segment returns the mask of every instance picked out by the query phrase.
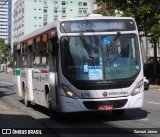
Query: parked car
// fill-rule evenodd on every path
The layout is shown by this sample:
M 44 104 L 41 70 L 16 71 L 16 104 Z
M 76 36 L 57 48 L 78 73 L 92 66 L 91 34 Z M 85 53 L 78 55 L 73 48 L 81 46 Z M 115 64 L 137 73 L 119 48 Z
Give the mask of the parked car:
M 148 90 L 149 88 L 149 81 L 145 76 L 144 78 L 144 90 Z

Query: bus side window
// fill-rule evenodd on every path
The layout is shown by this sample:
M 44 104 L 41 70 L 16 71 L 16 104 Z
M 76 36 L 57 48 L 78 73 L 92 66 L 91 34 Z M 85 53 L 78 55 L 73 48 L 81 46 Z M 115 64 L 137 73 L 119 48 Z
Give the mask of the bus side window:
M 56 62 L 58 61 L 56 57 L 58 54 L 58 48 L 57 37 L 52 37 L 54 38 L 50 38 L 48 41 L 48 45 L 49 43 L 48 48 L 49 58 L 48 62 L 49 60 L 50 72 L 55 72 L 57 68 L 57 67 L 56 63 L 57 64 Z
M 48 39 L 47 41 L 48 37 L 47 35 L 44 35 L 42 40 L 41 51 L 41 56 L 42 60 L 41 58 L 42 62 L 42 65 L 47 65 L 48 63 Z
M 16 65 L 19 69 L 21 66 L 21 50 L 19 48 L 17 51 L 17 60 Z
M 22 57 L 22 66 L 26 66 L 26 46 L 23 42 L 22 47 L 22 51 L 21 49 Z
M 40 42 L 36 42 L 35 56 L 35 62 L 34 60 L 35 65 L 40 65 L 40 51 L 41 43 Z
M 54 37 L 50 39 L 51 44 L 50 47 L 50 48 L 52 52 L 53 56 L 57 56 L 58 54 L 58 41 L 57 37 Z
M 32 57 L 33 59 L 32 55 L 33 57 L 32 52 L 32 45 L 28 45 L 30 46 L 27 46 L 27 67 L 32 67 Z
M 48 42 L 43 42 L 42 45 L 41 53 L 42 61 L 43 66 L 44 65 L 48 64 Z

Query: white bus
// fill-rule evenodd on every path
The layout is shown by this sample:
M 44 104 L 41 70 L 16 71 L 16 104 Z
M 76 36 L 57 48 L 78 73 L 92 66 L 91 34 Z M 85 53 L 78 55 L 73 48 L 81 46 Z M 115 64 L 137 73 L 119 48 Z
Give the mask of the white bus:
M 80 17 L 69 19 L 64 19 L 55 21 L 21 38 L 14 42 L 14 50 L 16 83 L 17 87 L 16 91 L 19 97 L 23 99 L 26 106 L 30 103 L 33 104 L 38 104 L 48 108 L 52 117 L 56 111 L 63 112 L 99 111 L 107 111 L 111 110 L 114 114 L 123 114 L 126 109 L 141 108 L 143 104 L 144 80 L 142 59 L 137 27 L 133 18 L 127 17 L 116 17 L 94 16 L 88 17 Z

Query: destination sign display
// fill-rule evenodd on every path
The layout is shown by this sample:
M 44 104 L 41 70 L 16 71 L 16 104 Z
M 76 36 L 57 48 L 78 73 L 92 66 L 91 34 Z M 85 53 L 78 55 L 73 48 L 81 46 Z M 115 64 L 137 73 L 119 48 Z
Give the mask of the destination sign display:
M 134 21 L 130 19 L 109 19 L 105 20 L 88 20 L 78 21 L 80 20 L 76 21 L 65 21 L 61 23 L 61 32 L 63 33 L 67 32 L 65 33 L 83 32 L 98 32 L 115 31 L 131 31 L 136 29 Z

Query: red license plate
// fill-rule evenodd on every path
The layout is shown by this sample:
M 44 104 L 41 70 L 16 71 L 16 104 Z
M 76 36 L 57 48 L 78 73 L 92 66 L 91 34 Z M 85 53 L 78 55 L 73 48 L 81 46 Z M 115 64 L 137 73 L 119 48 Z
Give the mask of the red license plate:
M 98 108 L 98 110 L 102 110 L 100 111 L 107 110 L 112 110 L 113 109 L 113 105 L 100 105 Z

